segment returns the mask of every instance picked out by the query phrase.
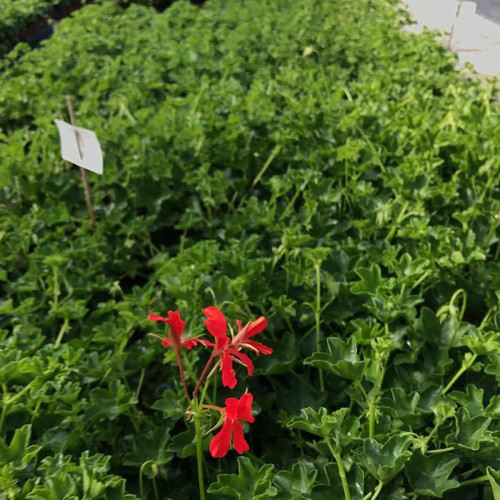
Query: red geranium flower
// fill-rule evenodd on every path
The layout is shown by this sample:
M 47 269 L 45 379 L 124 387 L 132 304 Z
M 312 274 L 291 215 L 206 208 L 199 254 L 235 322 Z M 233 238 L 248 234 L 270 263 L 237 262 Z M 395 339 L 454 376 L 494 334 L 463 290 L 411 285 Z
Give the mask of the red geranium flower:
M 254 422 L 251 405 L 254 398 L 250 392 L 242 395 L 240 399 L 233 398 L 229 398 L 225 400 L 226 408 L 220 412 L 225 416 L 223 426 L 220 432 L 214 437 L 210 443 L 210 453 L 215 458 L 220 458 L 226 455 L 230 446 L 232 437 L 233 442 L 233 446 L 237 453 L 241 454 L 245 451 L 249 450 L 249 446 L 244 437 L 243 432 L 243 428 L 240 419 L 250 423 Z
M 168 319 L 154 314 L 148 314 L 148 319 L 152 321 L 163 321 L 169 324 L 169 334 L 167 339 L 156 335 L 155 336 L 161 340 L 163 346 L 166 348 L 170 346 L 175 350 L 179 350 L 183 347 L 190 349 L 199 343 L 199 339 L 187 338 L 182 338 L 183 331 L 185 327 L 186 323 L 181 319 L 179 311 L 168 311 Z
M 262 344 L 248 339 L 264 330 L 267 324 L 265 317 L 261 316 L 257 320 L 250 323 L 243 328 L 239 320 L 237 322 L 239 331 L 232 339 L 227 336 L 227 323 L 222 311 L 212 306 L 202 310 L 207 319 L 204 323 L 207 327 L 208 331 L 215 337 L 216 342 L 214 343 L 203 341 L 204 345 L 213 346 L 215 355 L 221 356 L 221 364 L 223 385 L 232 389 L 234 388 L 237 382 L 233 365 L 233 360 L 246 366 L 249 376 L 253 375 L 254 365 L 248 356 L 240 351 L 241 348 L 247 348 L 253 351 L 258 355 L 263 354 L 271 354 L 274 350 Z

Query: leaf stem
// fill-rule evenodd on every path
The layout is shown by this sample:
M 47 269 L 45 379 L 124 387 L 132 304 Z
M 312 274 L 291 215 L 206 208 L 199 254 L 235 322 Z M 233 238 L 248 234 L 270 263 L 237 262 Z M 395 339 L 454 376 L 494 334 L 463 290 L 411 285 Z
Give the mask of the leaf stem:
M 436 454 L 443 453 L 451 451 L 453 451 L 456 449 L 453 447 L 448 447 L 446 448 L 433 450 L 429 450 L 428 449 L 427 454 Z
M 346 476 L 345 471 L 341 458 L 340 452 L 332 446 L 332 444 L 329 438 L 325 438 L 325 441 L 332 454 L 336 461 L 338 467 L 339 475 L 341 480 L 344 493 L 345 500 L 351 500 L 349 488 Z
M 372 439 L 374 438 L 375 423 L 376 405 L 372 395 L 368 404 L 369 406 L 369 438 Z
M 60 330 L 57 338 L 55 344 L 55 345 L 57 348 L 60 344 L 64 335 L 68 329 L 69 325 L 69 319 L 67 318 L 65 318 L 62 326 Z
M 211 354 L 201 374 L 194 391 L 193 394 L 193 398 L 195 398 L 202 383 L 209 369 L 211 364 L 215 357 L 214 350 Z
M 182 361 L 180 349 L 175 349 L 177 360 L 180 375 L 183 386 L 185 396 L 188 402 L 190 402 L 191 401 L 187 387 L 187 386 L 182 365 Z
M 371 500 L 376 500 L 376 499 L 379 495 L 384 485 L 384 483 L 383 481 L 379 481 L 379 483 L 377 487 Z
M 465 361 L 463 362 L 461 367 L 443 390 L 442 395 L 446 394 L 448 391 L 463 373 L 469 369 L 477 358 L 478 354 L 474 353 L 472 357 L 471 357 L 469 361 Z
M 2 401 L 3 399 L 2 409 L 0 417 L 0 432 L 2 431 L 3 427 L 3 426 L 7 412 L 8 404 L 8 396 L 7 398 L 8 392 L 7 385 L 3 383 L 2 385 L 1 383 L 2 391 Z
M 480 477 L 469 480 L 464 481 L 459 483 L 459 487 L 476 484 L 490 480 L 489 479 L 488 474 Z
M 206 395 L 209 384 L 214 371 L 220 363 L 220 358 L 212 370 L 206 378 L 206 381 L 202 393 L 199 404 L 201 405 Z M 215 400 L 215 394 L 213 400 L 214 402 Z
M 319 353 L 320 349 L 320 324 L 321 302 L 321 295 L 320 266 L 316 264 L 315 268 L 316 272 L 316 302 L 315 315 L 316 337 L 316 348 Z M 320 388 L 321 392 L 324 392 L 324 387 L 323 372 L 321 368 L 319 368 L 319 372 Z
M 195 408 L 195 412 L 194 419 L 195 423 L 196 441 L 196 449 L 197 463 L 198 477 L 200 500 L 205 500 L 205 491 L 203 473 L 203 466 L 202 443 L 202 439 L 200 421 L 198 406 L 196 399 L 193 400 Z

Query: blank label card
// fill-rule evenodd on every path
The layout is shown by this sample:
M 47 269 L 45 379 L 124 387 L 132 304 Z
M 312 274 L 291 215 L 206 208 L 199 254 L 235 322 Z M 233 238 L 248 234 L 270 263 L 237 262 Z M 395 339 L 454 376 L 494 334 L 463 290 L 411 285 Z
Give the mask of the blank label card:
M 63 121 L 55 119 L 55 123 L 58 128 L 61 142 L 61 154 L 62 158 L 78 166 L 102 175 L 103 169 L 103 158 L 102 153 L 98 139 L 95 133 L 90 130 L 74 126 Z

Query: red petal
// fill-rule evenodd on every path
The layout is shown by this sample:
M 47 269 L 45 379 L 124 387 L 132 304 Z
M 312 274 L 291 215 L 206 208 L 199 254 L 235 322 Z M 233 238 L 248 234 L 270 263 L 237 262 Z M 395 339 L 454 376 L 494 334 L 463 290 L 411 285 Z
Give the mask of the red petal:
M 244 336 L 244 341 L 252 336 L 262 332 L 267 325 L 267 321 L 265 317 L 261 316 L 256 320 L 250 323 L 248 326 L 246 334 Z
M 236 320 L 236 321 L 239 331 L 243 330 L 241 329 L 243 328 L 241 323 L 240 320 Z
M 233 446 L 237 453 L 241 454 L 245 451 L 249 451 L 249 446 L 244 437 L 242 425 L 238 420 L 235 420 L 232 425 L 233 429 Z
M 220 432 L 216 435 L 214 437 L 210 443 L 209 449 L 211 454 L 215 458 L 219 458 L 224 457 L 227 453 L 229 449 L 234 422 L 227 418 L 226 418 L 224 422 L 223 426 Z
M 225 347 L 230 343 L 230 339 L 226 336 L 224 337 L 218 337 L 216 340 L 217 349 L 220 351 L 224 350 Z
M 253 397 L 251 393 L 247 393 L 242 395 L 238 403 L 237 418 L 246 421 L 250 423 L 254 422 L 255 419 L 252 415 L 252 411 L 251 404 L 252 406 Z
M 215 344 L 211 342 L 201 339 L 197 339 L 198 342 L 206 346 L 211 347 L 215 347 Z
M 234 398 L 227 398 L 225 401 L 226 409 L 225 407 L 226 415 L 227 417 L 233 420 L 237 419 L 238 418 L 240 401 L 236 398 L 232 397 Z
M 258 342 L 252 341 L 245 341 L 245 344 L 247 344 L 253 347 L 258 351 L 263 354 L 265 355 L 273 353 L 273 349 Z
M 168 314 L 169 318 L 167 321 L 170 325 L 175 331 L 179 337 L 181 337 L 186 324 L 181 318 L 180 315 L 179 311 L 171 312 L 173 311 L 168 311 Z
M 227 325 L 226 320 L 222 312 L 214 306 L 211 306 L 202 310 L 205 315 L 207 319 L 204 323 L 207 327 L 208 331 L 215 337 L 220 338 L 226 337 L 227 331 Z
M 181 342 L 182 344 L 185 348 L 190 350 L 193 346 L 196 346 L 199 342 L 199 340 L 197 339 L 191 338 L 187 338 L 185 339 L 181 339 Z
M 167 348 L 168 346 L 169 348 L 170 343 L 171 342 L 167 339 L 161 338 L 161 340 L 163 347 Z
M 223 386 L 233 389 L 236 385 L 237 381 L 235 377 L 235 372 L 232 366 L 232 359 L 229 353 L 225 352 L 223 354 L 221 369 L 222 367 L 222 374 Z
M 228 351 L 235 356 L 240 359 L 247 368 L 248 373 L 251 377 L 253 374 L 254 366 L 250 358 L 245 354 L 240 352 L 236 349 L 232 349 Z
M 159 316 L 155 314 L 148 314 L 148 319 L 152 321 L 163 321 L 167 322 L 170 321 L 166 318 Z

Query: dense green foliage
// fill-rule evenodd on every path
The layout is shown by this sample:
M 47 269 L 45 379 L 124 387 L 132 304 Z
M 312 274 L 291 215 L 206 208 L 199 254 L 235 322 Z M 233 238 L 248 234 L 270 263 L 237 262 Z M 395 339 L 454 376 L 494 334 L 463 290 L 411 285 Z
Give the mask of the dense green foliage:
M 17 41 L 22 31 L 34 23 L 40 21 L 54 6 L 70 3 L 72 0 L 0 0 L 0 11 L 2 14 L 0 18 L 0 54 L 2 54 L 9 48 L 13 41 Z
M 223 460 L 207 458 L 205 471 L 212 498 L 344 498 L 337 463 L 345 469 L 352 499 L 451 498 L 459 492 L 462 499 L 500 498 L 499 349 L 500 106 L 492 99 L 495 89 L 454 72 L 454 61 L 431 37 L 401 33 L 406 15 L 384 0 L 210 0 L 202 10 L 180 1 L 163 13 L 136 4 L 125 10 L 111 3 L 87 6 L 61 24 L 42 49 L 22 55 L 23 45 L 0 63 L 0 378 L 3 397 L 0 425 L 0 489 L 8 499 L 156 498 L 197 498 L 192 426 L 183 420 L 183 399 L 173 355 L 146 333 L 163 333 L 159 324 L 147 322 L 146 314 L 178 309 L 187 323 L 188 337 L 205 335 L 199 309 L 217 304 L 229 318 L 245 321 L 264 314 L 270 322 L 263 339 L 275 352 L 257 360 L 253 378 L 239 371 L 238 397 L 247 385 L 255 397 L 256 420 L 246 431 L 252 452 L 236 462 L 234 451 Z M 106 156 L 103 177 L 91 175 L 98 227 L 91 230 L 77 169 L 61 161 L 54 118 L 66 118 L 66 94 L 73 96 L 78 124 L 96 131 Z M 198 347 L 185 359 L 205 361 L 207 353 Z M 220 404 L 230 392 L 219 388 L 209 397 Z
M 36 23 L 39 23 L 49 18 L 52 13 L 58 8 L 66 8 L 67 4 L 72 4 L 78 7 L 78 3 L 84 5 L 91 2 L 88 0 L 0 0 L 0 55 L 6 53 L 19 39 L 24 30 L 36 27 Z M 133 3 L 164 8 L 174 0 L 97 0 L 113 2 L 125 7 Z

